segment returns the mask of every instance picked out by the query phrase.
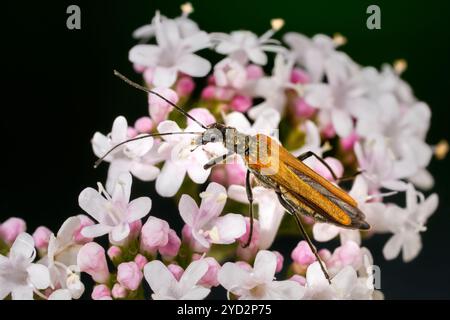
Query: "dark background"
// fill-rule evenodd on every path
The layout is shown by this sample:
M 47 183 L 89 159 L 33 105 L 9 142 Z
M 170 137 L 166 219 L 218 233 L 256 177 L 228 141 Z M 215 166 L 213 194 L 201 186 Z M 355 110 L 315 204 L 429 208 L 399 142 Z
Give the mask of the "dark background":
M 78 193 L 84 188 L 104 179 L 107 165 L 95 171 L 92 166 L 95 158 L 91 150 L 90 139 L 95 131 L 108 132 L 115 117 L 122 114 L 131 122 L 146 112 L 146 97 L 112 77 L 112 69 L 116 68 L 138 80 L 127 58 L 128 51 L 135 42 L 131 37 L 131 31 L 150 21 L 156 8 L 171 18 L 180 15 L 179 5 L 184 1 L 60 1 L 51 2 L 23 1 L 6 1 L 6 12 L 2 10 L 2 98 L 1 133 L 3 166 L 0 205 L 0 222 L 12 215 L 26 219 L 30 233 L 39 225 L 46 225 L 56 231 L 67 216 L 82 213 L 77 204 Z M 410 65 L 403 77 L 411 83 L 417 97 L 430 105 L 433 115 L 427 142 L 434 144 L 442 138 L 449 139 L 450 6 L 448 1 L 266 1 L 229 1 L 198 0 L 193 2 L 195 11 L 192 17 L 206 31 L 229 31 L 237 29 L 248 29 L 260 34 L 268 29 L 270 19 L 281 16 L 287 22 L 281 33 L 288 31 L 297 31 L 308 34 L 341 32 L 350 41 L 343 49 L 361 64 L 377 66 L 404 57 Z M 450 298 L 449 215 L 449 161 L 433 161 L 429 168 L 436 179 L 435 191 L 440 195 L 440 207 L 428 224 L 428 231 L 423 234 L 424 248 L 419 257 L 409 264 L 404 264 L 400 259 L 390 262 L 384 261 L 381 251 L 387 237 L 377 236 L 366 242 L 382 272 L 382 290 L 387 298 Z M 166 218 L 176 227 L 181 225 L 171 200 L 153 196 L 152 214 Z M 366 7 L 371 4 L 379 4 L 382 14 L 382 30 L 366 29 Z M 66 26 L 66 7 L 74 3 L 81 7 L 82 30 L 68 30 Z M 281 239 L 275 243 L 275 248 L 287 254 L 299 239 Z M 136 183 L 135 195 L 154 194 L 153 183 Z

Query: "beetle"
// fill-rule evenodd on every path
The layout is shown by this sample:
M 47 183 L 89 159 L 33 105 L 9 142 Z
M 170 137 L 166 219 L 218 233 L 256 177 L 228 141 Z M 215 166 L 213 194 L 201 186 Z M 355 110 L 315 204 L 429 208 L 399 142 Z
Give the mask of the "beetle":
M 203 146 L 210 142 L 223 144 L 228 151 L 224 155 L 210 160 L 203 168 L 208 169 L 219 163 L 225 163 L 228 158 L 235 155 L 241 156 L 247 168 L 245 183 L 249 207 L 250 227 L 248 240 L 244 247 L 250 244 L 253 232 L 253 196 L 251 184 L 251 175 L 257 183 L 276 192 L 279 201 L 288 213 L 293 216 L 300 231 L 317 259 L 326 278 L 330 283 L 330 278 L 325 268 L 322 260 L 319 256 L 301 221 L 301 215 L 309 216 L 320 222 L 330 223 L 345 228 L 364 230 L 370 229 L 370 225 L 366 222 L 364 213 L 358 208 L 357 203 L 347 192 L 318 174 L 302 161 L 314 157 L 324 165 L 336 181 L 338 180 L 330 166 L 320 157 L 311 151 L 305 152 L 298 157 L 294 156 L 276 140 L 264 134 L 249 135 L 239 132 L 236 128 L 217 123 L 206 126 L 175 104 L 158 93 L 136 83 L 127 78 L 115 70 L 114 74 L 130 85 L 147 93 L 155 95 L 167 102 L 181 113 L 201 126 L 206 131 L 200 132 L 183 132 L 147 134 L 127 140 L 115 146 L 96 162 L 95 167 L 111 152 L 118 147 L 129 142 L 150 137 L 177 134 L 183 134 L 198 135 L 192 140 L 195 147 Z

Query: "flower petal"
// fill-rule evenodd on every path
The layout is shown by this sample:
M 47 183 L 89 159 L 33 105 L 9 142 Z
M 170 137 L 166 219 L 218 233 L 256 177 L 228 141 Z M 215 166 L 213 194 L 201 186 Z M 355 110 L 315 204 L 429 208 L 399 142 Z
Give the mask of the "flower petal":
M 152 45 L 139 44 L 131 48 L 128 58 L 133 63 L 147 67 L 153 67 L 157 65 L 161 50 L 158 46 Z
M 48 297 L 48 300 L 71 300 L 72 298 L 71 292 L 67 289 L 59 289 L 55 291 Z
M 144 276 L 150 287 L 155 294 L 165 296 L 178 285 L 173 275 L 161 261 L 157 260 L 153 260 L 147 264 L 144 268 Z
M 167 160 L 164 164 L 160 174 L 157 178 L 155 186 L 158 194 L 164 197 L 170 197 L 174 196 L 179 189 L 183 181 L 186 174 L 186 170 L 184 166 L 180 166 L 176 164 L 171 160 Z
M 226 262 L 219 271 L 218 276 L 218 280 L 221 285 L 228 291 L 235 293 L 239 292 L 238 290 L 243 287 L 247 287 L 247 283 L 249 282 L 250 276 L 249 272 L 240 267 L 236 263 Z
M 148 214 L 151 209 L 152 205 L 152 200 L 148 197 L 141 197 L 136 199 L 135 199 L 129 203 L 127 210 L 127 222 L 129 222 L 130 223 L 142 218 Z
M 112 228 L 111 233 L 112 240 L 116 242 L 119 242 L 123 240 L 129 235 L 130 231 L 130 227 L 128 223 L 122 223 Z
M 383 254 L 386 260 L 391 260 L 397 257 L 400 252 L 403 242 L 403 238 L 401 234 L 394 234 L 388 241 L 385 245 L 383 249 Z
M 277 260 L 276 255 L 272 252 L 266 250 L 262 250 L 258 252 L 258 253 L 255 259 L 254 266 L 254 273 L 257 278 L 262 280 L 265 282 L 271 282 L 274 277 L 277 264 Z
M 315 223 L 313 227 L 313 233 L 314 239 L 320 242 L 326 242 L 331 240 L 336 237 L 339 233 L 340 232 L 340 228 L 336 226 L 330 224 L 324 223 Z
M 193 54 L 187 54 L 180 58 L 177 64 L 178 69 L 182 72 L 193 77 L 202 77 L 208 74 L 211 69 L 211 63 L 207 60 L 197 55 Z
M 42 290 L 40 289 L 45 289 L 50 286 L 50 275 L 49 271 L 47 267 L 41 264 L 31 264 L 27 269 L 29 280 L 37 289 Z
M 188 195 L 184 194 L 183 194 L 179 202 L 178 208 L 181 216 L 184 222 L 188 225 L 192 227 L 193 226 L 195 217 L 198 213 L 199 209 L 196 203 L 193 198 Z
M 105 235 L 111 231 L 113 227 L 112 226 L 108 226 L 101 224 L 94 224 L 96 225 L 92 225 L 84 227 L 81 231 L 81 233 L 84 237 L 89 238 L 93 238 Z
M 209 267 L 207 261 L 200 259 L 195 261 L 191 262 L 184 272 L 179 282 L 181 292 L 185 293 L 191 290 L 207 272 Z
M 216 219 L 215 225 L 218 229 L 219 240 L 212 239 L 212 243 L 217 243 L 226 244 L 233 243 L 236 239 L 241 237 L 246 231 L 246 224 L 245 220 L 243 216 L 239 214 L 233 214 L 229 213 Z
M 175 83 L 177 76 L 177 69 L 173 67 L 169 68 L 159 66 L 155 68 L 153 79 L 153 83 L 155 87 L 162 87 L 166 88 L 170 87 Z
M 27 233 L 23 232 L 24 233 L 19 234 L 15 240 L 10 250 L 10 256 L 16 257 L 20 256 L 30 260 L 30 262 L 35 259 L 34 258 L 36 253 L 35 247 L 34 249 L 34 241 L 32 236 Z
M 352 120 L 349 114 L 346 112 L 342 110 L 338 109 L 333 109 L 331 112 L 332 121 L 334 129 L 335 129 L 337 134 L 341 137 L 345 137 L 349 136 L 352 130 L 353 126 Z

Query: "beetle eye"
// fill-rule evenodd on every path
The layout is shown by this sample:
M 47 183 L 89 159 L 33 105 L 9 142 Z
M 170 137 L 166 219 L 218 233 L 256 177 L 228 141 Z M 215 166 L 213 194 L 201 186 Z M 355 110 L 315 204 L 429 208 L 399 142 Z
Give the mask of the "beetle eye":
M 210 139 L 211 142 L 215 142 L 216 140 L 216 136 L 214 135 L 212 135 Z

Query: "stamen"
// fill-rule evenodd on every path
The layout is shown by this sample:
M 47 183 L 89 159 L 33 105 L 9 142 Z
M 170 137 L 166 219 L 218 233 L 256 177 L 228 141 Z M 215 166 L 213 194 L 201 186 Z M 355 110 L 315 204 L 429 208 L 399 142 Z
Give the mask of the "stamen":
M 194 9 L 191 3 L 190 2 L 186 2 L 180 6 L 182 13 L 183 16 L 186 17 L 194 11 Z
M 341 34 L 339 33 L 335 33 L 333 37 L 333 42 L 334 42 L 336 46 L 341 46 L 346 44 L 347 42 L 347 38 Z
M 446 156 L 449 151 L 449 144 L 446 139 L 442 139 L 434 148 L 434 154 L 437 160 L 443 160 Z
M 271 25 L 273 30 L 276 31 L 280 30 L 280 29 L 284 26 L 285 22 L 283 19 L 279 18 L 276 18 L 271 20 Z
M 104 196 L 107 200 L 112 200 L 112 199 L 108 192 L 104 189 L 103 185 L 99 182 L 97 182 L 98 192 Z
M 398 75 L 402 74 L 407 68 L 407 61 L 404 59 L 397 59 L 399 60 L 395 60 L 393 64 L 394 70 Z

